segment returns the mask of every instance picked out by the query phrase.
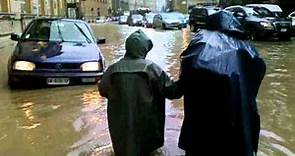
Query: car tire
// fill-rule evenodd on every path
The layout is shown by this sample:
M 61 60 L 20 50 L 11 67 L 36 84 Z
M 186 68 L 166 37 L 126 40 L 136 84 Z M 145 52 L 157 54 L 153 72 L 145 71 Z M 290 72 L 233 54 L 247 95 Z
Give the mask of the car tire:
M 17 88 L 18 84 L 18 83 L 12 80 L 14 79 L 10 76 L 8 76 L 8 86 L 12 89 L 13 89 Z
M 162 25 L 162 29 L 165 30 L 167 29 L 166 26 L 167 25 L 163 23 Z

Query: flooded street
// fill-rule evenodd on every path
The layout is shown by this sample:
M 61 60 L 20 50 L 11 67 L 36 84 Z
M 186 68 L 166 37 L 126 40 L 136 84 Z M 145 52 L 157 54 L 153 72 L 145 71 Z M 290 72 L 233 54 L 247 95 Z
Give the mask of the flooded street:
M 10 90 L 7 85 L 7 69 L 6 71 L 7 60 L 14 47 L 14 42 L 1 40 L 0 53 L 0 149 L 0 156 L 65 156 L 90 156 L 94 155 L 103 156 L 111 155 L 112 148 L 107 126 L 106 113 L 106 100 L 100 96 L 96 85 L 87 85 L 27 90 Z M 260 139 L 259 156 L 295 156 L 295 70 L 295 40 L 288 42 L 255 42 L 255 45 L 264 59 L 267 65 L 267 72 L 259 93 L 258 102 L 262 124 L 261 122 L 262 129 Z M 165 31 L 159 30 L 140 28 L 151 38 L 154 44 L 154 48 L 148 54 L 147 58 L 153 61 L 166 71 L 173 79 L 177 80 L 179 72 L 179 56 L 182 51 L 189 43 L 191 34 L 187 29 L 179 30 L 169 30 Z M 120 26 L 115 24 L 92 25 L 97 37 L 106 37 L 106 44 L 100 46 L 108 65 L 113 63 L 120 59 L 125 53 L 124 40 L 133 32 L 140 27 L 136 27 Z M 183 116 L 183 108 L 182 99 L 173 101 L 167 101 L 166 110 L 166 119 L 165 146 L 159 150 L 159 155 L 166 156 L 172 156 L 183 155 L 183 151 L 177 148 L 177 143 Z

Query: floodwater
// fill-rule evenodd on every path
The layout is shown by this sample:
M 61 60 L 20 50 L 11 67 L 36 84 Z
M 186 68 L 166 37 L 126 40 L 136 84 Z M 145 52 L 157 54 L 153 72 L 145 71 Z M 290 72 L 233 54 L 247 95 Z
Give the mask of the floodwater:
M 7 60 L 12 51 L 14 43 L 4 39 L 0 39 L 0 135 L 0 156 L 65 156 L 106 156 L 111 155 L 112 148 L 107 126 L 106 113 L 106 100 L 100 96 L 96 85 L 86 85 L 39 89 L 17 90 L 10 90 L 7 85 L 7 73 L 6 68 Z M 295 70 L 295 40 L 288 42 L 254 42 L 255 45 L 265 60 L 267 65 L 267 72 L 259 93 L 258 101 L 262 124 L 262 129 L 260 139 L 259 156 L 295 156 Z M 138 29 L 142 29 L 153 41 L 154 47 L 148 55 L 147 58 L 153 61 L 169 73 L 169 75 L 176 81 L 179 73 L 179 56 L 182 51 L 189 43 L 191 34 L 185 29 L 181 30 L 169 30 L 165 31 L 135 27 L 121 26 L 114 24 L 106 24 L 102 25 L 93 25 L 94 32 L 99 37 L 106 37 L 107 43 L 100 46 L 108 65 L 119 60 L 125 53 L 124 42 L 128 35 Z M 172 156 L 183 155 L 183 151 L 177 148 L 177 142 L 183 115 L 183 107 L 181 100 L 167 101 L 166 110 L 166 119 L 165 146 L 159 150 L 157 155 L 166 156 Z

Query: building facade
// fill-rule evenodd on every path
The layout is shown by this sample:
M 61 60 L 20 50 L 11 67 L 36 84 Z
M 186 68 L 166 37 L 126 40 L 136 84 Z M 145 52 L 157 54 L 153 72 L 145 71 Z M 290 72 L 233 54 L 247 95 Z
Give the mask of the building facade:
M 87 19 L 92 19 L 99 16 L 108 16 L 112 13 L 109 10 L 111 9 L 110 0 L 83 0 L 81 1 L 80 2 L 81 10 L 83 17 L 85 17 Z
M 65 16 L 66 14 L 66 1 L 64 0 L 1 0 L 0 3 L 0 12 L 3 13 L 22 14 L 31 14 L 43 16 Z

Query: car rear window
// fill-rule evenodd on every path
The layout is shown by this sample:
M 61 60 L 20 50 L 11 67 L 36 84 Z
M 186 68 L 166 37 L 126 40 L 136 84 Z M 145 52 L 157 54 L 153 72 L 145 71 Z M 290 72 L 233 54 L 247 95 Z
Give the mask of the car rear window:
M 207 16 L 208 14 L 207 9 L 201 8 L 196 8 L 192 10 L 192 14 L 195 15 Z

